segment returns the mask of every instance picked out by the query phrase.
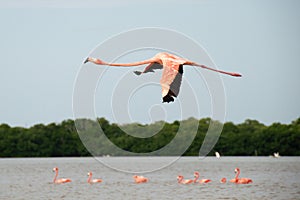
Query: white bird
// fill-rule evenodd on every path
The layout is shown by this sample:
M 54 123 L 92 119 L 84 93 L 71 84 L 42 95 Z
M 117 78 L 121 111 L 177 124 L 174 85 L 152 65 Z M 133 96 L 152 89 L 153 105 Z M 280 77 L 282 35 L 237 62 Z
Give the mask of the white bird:
M 274 157 L 277 158 L 281 157 L 280 156 L 278 151 L 277 153 L 274 153 Z
M 215 154 L 216 158 L 220 158 L 220 156 L 219 152 L 215 152 Z

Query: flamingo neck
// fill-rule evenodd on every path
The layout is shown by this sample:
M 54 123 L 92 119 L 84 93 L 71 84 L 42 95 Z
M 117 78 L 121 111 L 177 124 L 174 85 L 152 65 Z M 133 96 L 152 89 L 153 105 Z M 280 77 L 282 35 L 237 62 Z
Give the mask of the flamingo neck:
M 87 182 L 90 183 L 92 177 L 91 173 L 88 178 Z
M 53 182 L 54 183 L 55 183 L 58 175 L 58 171 L 55 171 L 55 176 Z
M 240 173 L 240 171 L 238 170 L 236 175 L 235 178 L 237 181 L 238 179 L 238 177 Z
M 195 176 L 194 183 L 196 183 L 199 178 L 199 174 L 196 174 Z
M 154 61 L 152 60 L 146 60 L 144 61 L 137 62 L 131 63 L 104 63 L 105 65 L 112 66 L 126 66 L 124 67 L 129 66 L 137 66 L 145 64 L 148 64 Z
M 179 183 L 181 183 L 183 179 L 183 177 L 179 177 L 178 182 Z

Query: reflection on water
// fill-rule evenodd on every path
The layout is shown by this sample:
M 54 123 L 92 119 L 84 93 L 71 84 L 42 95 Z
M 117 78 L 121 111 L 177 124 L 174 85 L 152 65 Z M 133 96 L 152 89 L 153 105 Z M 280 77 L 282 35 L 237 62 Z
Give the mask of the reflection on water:
M 268 157 L 221 157 L 219 160 L 214 157 L 208 157 L 204 159 L 200 159 L 196 157 L 183 157 L 171 165 L 155 172 L 141 174 L 149 178 L 149 182 L 145 184 L 134 184 L 132 176 L 134 174 L 117 171 L 109 168 L 93 158 L 31 158 L 9 159 L 0 159 L 0 173 L 1 177 L 0 184 L 0 199 L 90 199 L 94 198 L 101 199 L 196 199 L 204 198 L 209 199 L 298 199 L 300 195 L 300 157 L 281 157 L 277 159 Z M 109 157 L 110 161 L 128 168 L 133 167 L 142 170 L 149 165 L 155 165 L 160 162 L 175 159 L 168 157 L 128 157 Z M 176 178 L 178 174 L 182 175 L 186 178 L 193 178 L 193 171 L 200 171 L 200 177 L 212 179 L 212 182 L 205 185 L 194 184 L 190 185 L 184 185 L 178 184 Z M 234 170 L 237 166 L 241 169 L 241 177 L 251 178 L 254 183 L 247 185 L 237 185 L 230 183 L 222 184 L 218 181 L 223 177 L 230 179 L 234 177 Z M 73 182 L 61 185 L 55 185 L 51 183 L 54 177 L 52 170 L 56 166 L 60 168 L 59 177 L 71 178 Z M 87 184 L 87 172 L 93 171 L 94 177 L 103 179 L 102 183 L 93 185 Z

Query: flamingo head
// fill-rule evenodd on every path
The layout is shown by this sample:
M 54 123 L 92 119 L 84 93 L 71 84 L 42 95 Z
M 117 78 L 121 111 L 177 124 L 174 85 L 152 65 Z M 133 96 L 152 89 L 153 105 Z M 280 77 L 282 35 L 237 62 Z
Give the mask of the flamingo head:
M 240 169 L 239 168 L 235 168 L 235 173 L 241 172 L 240 171 Z
M 177 180 L 183 179 L 183 176 L 179 175 L 177 176 Z
M 88 172 L 87 174 L 88 176 L 92 176 L 92 172 Z
M 59 171 L 58 170 L 58 168 L 56 166 L 54 169 L 53 167 L 53 172 Z
M 194 177 L 199 177 L 200 173 L 199 175 L 199 172 L 195 171 L 197 172 L 194 172 Z
M 91 62 L 92 62 L 99 65 L 105 65 L 108 64 L 103 61 L 97 58 L 89 57 L 84 61 L 84 63 Z

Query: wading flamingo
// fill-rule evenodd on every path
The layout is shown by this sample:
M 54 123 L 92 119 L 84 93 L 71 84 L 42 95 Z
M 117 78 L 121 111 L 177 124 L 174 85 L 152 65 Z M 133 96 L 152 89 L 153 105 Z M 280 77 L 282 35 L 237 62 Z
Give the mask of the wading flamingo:
M 194 183 L 194 180 L 190 179 L 185 179 L 184 181 L 184 177 L 180 175 L 178 176 L 177 177 L 178 183 L 183 184 L 189 184 Z
M 87 182 L 91 184 L 96 183 L 101 183 L 102 181 L 102 179 L 92 179 L 92 172 L 89 172 L 88 174 L 88 178 Z
M 178 96 L 182 79 L 183 69 L 183 65 L 188 65 L 195 66 L 203 68 L 217 72 L 237 77 L 241 77 L 241 74 L 237 73 L 223 71 L 211 68 L 188 60 L 171 54 L 162 52 L 157 54 L 152 58 L 144 61 L 129 63 L 108 63 L 96 58 L 88 57 L 83 63 L 91 62 L 95 64 L 121 67 L 126 67 L 137 66 L 141 65 L 148 64 L 144 71 L 134 71 L 135 75 L 140 75 L 144 73 L 152 72 L 156 69 L 163 69 L 163 73 L 160 82 L 162 89 L 162 96 L 163 102 L 174 102 L 174 97 Z
M 240 173 L 240 169 L 238 168 L 236 168 L 235 171 L 236 175 L 235 178 L 230 180 L 230 182 L 232 182 L 238 184 L 248 184 L 253 182 L 251 179 L 247 178 L 238 178 L 238 177 Z
M 200 173 L 196 171 L 195 173 L 194 171 L 194 176 L 195 178 L 193 182 L 196 183 L 207 183 L 212 181 L 209 179 L 202 179 L 198 180 L 200 175 Z
M 220 181 L 220 183 L 226 183 L 227 181 L 227 179 L 226 178 L 222 178 Z
M 148 182 L 148 178 L 141 176 L 134 175 L 133 177 L 136 184 L 137 183 L 144 183 Z
M 54 178 L 53 183 L 59 184 L 64 183 L 71 182 L 71 179 L 67 178 L 65 178 L 57 179 L 58 173 L 58 168 L 56 167 L 52 169 L 54 170 L 53 171 L 56 173 Z

